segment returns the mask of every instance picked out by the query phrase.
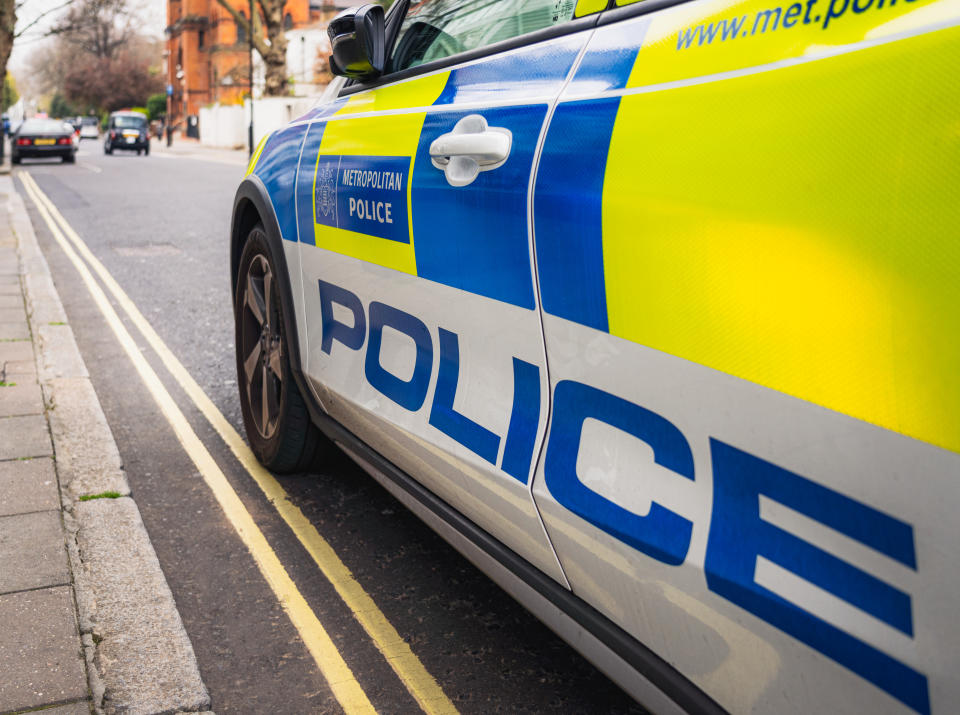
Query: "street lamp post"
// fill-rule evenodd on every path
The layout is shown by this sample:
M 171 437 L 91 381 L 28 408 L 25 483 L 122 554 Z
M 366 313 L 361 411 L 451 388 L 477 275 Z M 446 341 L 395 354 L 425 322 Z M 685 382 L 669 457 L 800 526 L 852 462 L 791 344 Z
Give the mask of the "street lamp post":
M 254 71 L 253 62 L 254 42 L 253 37 L 255 25 L 254 22 L 254 4 L 253 0 L 249 0 L 249 14 L 250 30 L 248 34 L 249 44 L 249 75 L 250 97 L 250 121 L 248 129 L 248 148 L 249 156 L 252 156 L 254 149 L 254 117 L 253 113 L 254 109 Z

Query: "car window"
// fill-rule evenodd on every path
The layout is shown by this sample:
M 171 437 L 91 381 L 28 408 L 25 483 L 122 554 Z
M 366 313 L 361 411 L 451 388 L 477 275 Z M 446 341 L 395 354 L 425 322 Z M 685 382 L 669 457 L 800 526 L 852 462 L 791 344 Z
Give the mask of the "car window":
M 83 117 L 80 123 L 84 126 L 95 126 L 98 124 L 98 120 L 94 117 Z
M 389 71 L 398 71 L 452 55 L 483 47 L 501 41 L 568 21 L 574 16 L 575 0 L 423 0 L 409 4 L 389 66 Z
M 28 119 L 23 122 L 19 130 L 22 133 L 54 133 L 66 131 L 66 126 L 64 122 L 58 120 L 40 119 Z
M 113 118 L 113 126 L 117 128 L 141 128 L 145 123 L 145 119 L 140 117 L 124 116 L 118 116 Z

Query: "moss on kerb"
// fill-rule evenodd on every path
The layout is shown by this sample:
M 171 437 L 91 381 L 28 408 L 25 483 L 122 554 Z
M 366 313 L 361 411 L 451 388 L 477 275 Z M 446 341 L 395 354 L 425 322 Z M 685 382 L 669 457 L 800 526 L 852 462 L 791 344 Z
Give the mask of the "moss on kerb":
M 119 498 L 123 495 L 115 491 L 106 491 L 97 494 L 83 495 L 79 497 L 79 501 L 88 501 L 98 499 L 114 499 Z

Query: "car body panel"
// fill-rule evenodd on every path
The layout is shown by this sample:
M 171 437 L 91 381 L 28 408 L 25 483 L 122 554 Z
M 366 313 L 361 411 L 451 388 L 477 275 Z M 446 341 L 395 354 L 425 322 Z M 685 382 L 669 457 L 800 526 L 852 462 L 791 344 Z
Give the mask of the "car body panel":
M 597 613 L 651 651 L 650 663 L 731 712 L 949 712 L 959 698 L 956 604 L 960 449 L 960 278 L 957 109 L 960 3 L 953 0 L 807 0 L 774 8 L 758 0 L 642 4 L 600 14 L 596 27 L 360 90 L 348 87 L 261 145 L 250 164 L 273 202 L 290 276 L 302 368 L 317 406 L 376 455 L 529 564 Z M 513 133 L 510 160 L 465 186 L 451 186 L 429 157 L 430 144 L 473 113 Z M 619 656 L 610 655 L 606 669 L 634 695 Z M 373 474 L 385 474 L 360 453 L 350 452 Z M 549 621 L 550 606 L 523 601 Z M 603 8 L 583 1 L 577 15 Z
M 305 150 L 300 167 L 299 213 L 314 216 L 313 227 L 301 221 L 301 246 L 309 354 L 305 371 L 317 387 L 319 401 L 332 416 L 357 434 L 376 435 L 371 445 L 546 573 L 564 582 L 529 493 L 528 479 L 546 427 L 546 369 L 533 278 L 528 191 L 534 160 L 549 103 L 558 94 L 586 34 L 525 49 L 476 63 L 352 96 L 314 132 L 322 132 L 315 157 Z M 479 175 L 470 187 L 453 187 L 429 159 L 429 144 L 466 116 L 480 113 L 491 127 L 507 128 L 513 136 L 510 157 L 502 167 Z M 374 339 L 354 348 L 323 337 L 333 318 L 323 301 L 342 310 L 343 292 L 356 297 Z M 507 95 L 490 107 L 491 84 L 505 67 L 518 71 L 529 65 L 535 91 L 513 105 Z M 407 219 L 390 225 L 357 217 L 349 201 L 392 205 L 391 218 Z M 356 186 L 357 170 L 391 178 L 376 187 Z M 411 340 L 395 322 L 405 315 L 417 315 L 411 331 L 426 337 Z M 357 319 L 337 318 L 354 326 Z
M 803 5 L 791 26 L 700 43 L 707 25 L 761 17 L 767 3 L 692 3 L 598 29 L 553 115 L 538 170 L 534 218 L 553 412 L 546 454 L 535 481 L 534 495 L 573 591 L 646 643 L 732 712 L 947 712 L 960 695 L 955 682 L 957 632 L 947 606 L 958 587 L 956 558 L 941 549 L 960 538 L 950 514 L 960 506 L 960 387 L 958 202 L 954 201 L 960 145 L 951 136 L 959 85 L 943 72 L 960 56 L 959 4 L 941 1 L 852 11 L 829 26 L 802 27 Z M 839 13 L 839 3 L 817 9 L 810 13 Z

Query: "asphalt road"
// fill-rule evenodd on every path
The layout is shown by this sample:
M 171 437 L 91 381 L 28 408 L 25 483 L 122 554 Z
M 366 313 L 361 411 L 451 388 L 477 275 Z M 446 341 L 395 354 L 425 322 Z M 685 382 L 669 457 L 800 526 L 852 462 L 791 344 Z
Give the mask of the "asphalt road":
M 155 404 L 66 257 L 27 198 L 36 232 L 120 451 L 133 492 L 192 641 L 217 713 L 285 713 L 338 712 L 341 708 L 279 603 Z M 637 705 L 423 525 L 343 455 L 336 456 L 320 474 L 281 478 L 281 485 L 334 549 L 461 713 L 517 712 L 612 713 L 641 712 Z M 26 160 L 19 170 L 30 173 L 220 410 L 242 434 L 234 364 L 228 249 L 229 210 L 244 168 L 240 164 L 178 156 L 103 155 L 99 142 L 85 141 L 75 165 Z M 418 705 L 263 494 L 165 370 L 144 340 L 140 346 L 241 498 L 379 712 L 416 712 Z

